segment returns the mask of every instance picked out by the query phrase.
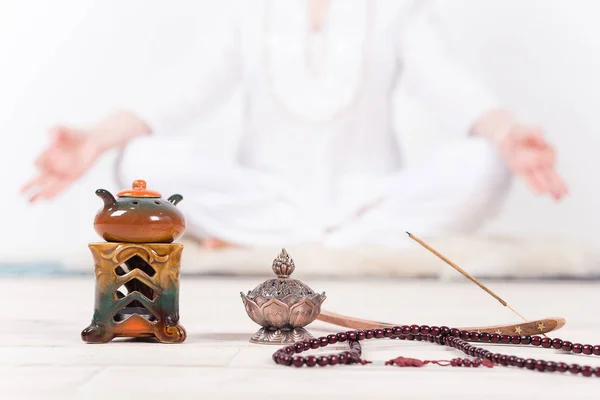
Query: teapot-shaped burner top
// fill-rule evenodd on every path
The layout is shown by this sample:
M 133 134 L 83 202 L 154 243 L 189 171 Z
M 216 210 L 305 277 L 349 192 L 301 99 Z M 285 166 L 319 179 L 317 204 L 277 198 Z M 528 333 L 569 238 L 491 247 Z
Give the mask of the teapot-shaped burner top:
M 105 240 L 109 242 L 140 243 L 172 243 L 183 235 L 186 228 L 186 223 L 184 215 L 176 206 L 183 198 L 180 194 L 175 194 L 164 200 L 159 192 L 147 189 L 145 180 L 137 180 L 132 183 L 132 188 L 124 190 L 118 193 L 116 198 L 106 189 L 97 189 L 95 194 L 103 200 L 104 206 L 95 216 L 94 225 L 95 231 Z

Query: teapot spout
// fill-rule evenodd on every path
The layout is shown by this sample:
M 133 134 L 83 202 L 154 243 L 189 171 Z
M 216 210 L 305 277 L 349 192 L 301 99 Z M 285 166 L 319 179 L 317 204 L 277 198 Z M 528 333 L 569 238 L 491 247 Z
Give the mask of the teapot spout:
M 116 199 L 114 197 L 108 190 L 103 189 L 99 189 L 95 192 L 97 196 L 99 196 L 104 202 L 105 209 L 111 206 L 116 203 Z
M 168 198 L 168 201 L 174 205 L 177 205 L 182 199 L 183 201 L 183 196 L 179 194 L 174 194 Z

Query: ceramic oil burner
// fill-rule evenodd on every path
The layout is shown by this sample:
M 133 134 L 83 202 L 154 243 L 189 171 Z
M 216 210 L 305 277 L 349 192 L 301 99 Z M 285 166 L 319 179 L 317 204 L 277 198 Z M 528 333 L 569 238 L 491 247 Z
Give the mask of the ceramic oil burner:
M 96 286 L 94 312 L 91 324 L 80 333 L 86 343 L 106 343 L 117 337 L 141 338 L 152 337 L 163 343 L 182 343 L 186 338 L 186 331 L 179 323 L 179 288 L 180 268 L 183 245 L 172 242 L 182 235 L 185 229 L 185 218 L 174 205 L 183 198 L 179 195 L 170 196 L 169 201 L 161 200 L 160 194 L 146 190 L 144 181 L 135 181 L 132 190 L 119 193 L 118 200 L 105 190 L 101 189 L 95 192 L 104 200 L 105 206 L 97 215 L 95 221 L 96 231 L 107 241 L 88 244 L 94 258 Z
M 118 193 L 116 198 L 108 191 L 104 189 L 97 189 L 96 194 L 104 201 L 104 206 L 96 215 L 94 223 L 95 230 L 106 242 L 140 243 L 169 243 L 173 242 L 182 236 L 186 228 L 185 216 L 175 206 L 184 198 L 178 194 L 171 195 L 167 200 L 163 200 L 160 193 L 146 189 L 146 182 L 142 180 L 137 180 L 132 183 L 132 188 Z
M 317 294 L 309 287 L 300 281 L 289 278 L 295 268 L 294 263 L 284 248 L 280 255 L 273 261 L 272 268 L 277 277 L 264 282 L 246 294 L 240 293 L 248 316 L 262 328 L 249 340 L 253 343 L 266 344 L 285 344 L 313 338 L 304 328 L 315 320 L 320 312 L 321 306 L 326 298 L 325 293 Z

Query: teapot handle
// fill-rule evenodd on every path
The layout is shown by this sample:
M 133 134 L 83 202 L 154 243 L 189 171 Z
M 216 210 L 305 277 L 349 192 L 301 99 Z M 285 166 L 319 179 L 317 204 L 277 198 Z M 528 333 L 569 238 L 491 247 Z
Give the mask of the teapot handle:
M 168 199 L 169 202 L 176 206 L 182 199 L 183 201 L 183 196 L 179 194 L 172 194 Z

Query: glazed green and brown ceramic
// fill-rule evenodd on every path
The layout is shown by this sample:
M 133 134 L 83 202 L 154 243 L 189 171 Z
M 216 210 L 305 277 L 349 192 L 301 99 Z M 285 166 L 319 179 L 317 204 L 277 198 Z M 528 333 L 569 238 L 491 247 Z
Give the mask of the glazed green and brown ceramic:
M 133 181 L 132 189 L 119 192 L 116 199 L 109 191 L 100 188 L 95 192 L 104 202 L 104 206 L 96 215 L 94 222 L 94 229 L 106 242 L 131 243 L 172 243 L 183 235 L 186 228 L 185 215 L 175 206 L 184 198 L 178 194 L 171 195 L 167 200 L 163 200 L 160 193 L 146 189 L 146 182 L 142 180 Z
M 179 323 L 179 286 L 180 264 L 183 245 L 178 244 L 91 243 L 89 247 L 93 255 L 95 265 L 96 287 L 94 312 L 91 324 L 81 332 L 83 341 L 90 343 L 106 343 L 117 337 L 154 337 L 163 343 L 182 343 L 186 338 L 186 331 Z

